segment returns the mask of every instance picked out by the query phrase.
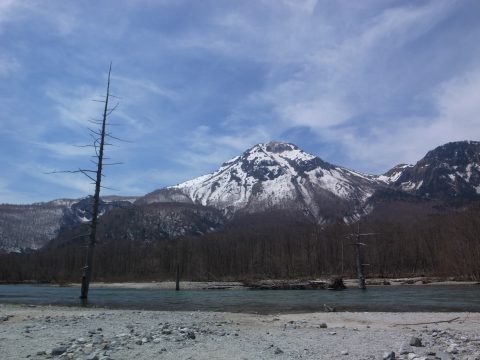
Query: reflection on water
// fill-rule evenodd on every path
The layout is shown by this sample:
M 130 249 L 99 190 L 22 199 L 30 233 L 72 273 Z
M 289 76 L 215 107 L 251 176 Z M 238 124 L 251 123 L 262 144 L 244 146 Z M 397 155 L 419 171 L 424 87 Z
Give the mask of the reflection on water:
M 461 285 L 449 286 L 392 286 L 370 287 L 366 292 L 354 288 L 339 292 L 324 290 L 189 290 L 180 291 L 170 290 L 103 288 L 91 288 L 89 295 L 89 306 L 119 308 L 166 310 L 180 310 L 193 311 L 197 310 L 258 313 L 277 313 L 323 311 L 324 305 L 335 307 L 337 311 L 465 311 L 480 312 L 480 285 L 465 286 Z M 81 304 L 79 299 L 80 287 L 67 287 L 24 285 L 0 285 L 0 303 L 49 304 L 77 306 Z

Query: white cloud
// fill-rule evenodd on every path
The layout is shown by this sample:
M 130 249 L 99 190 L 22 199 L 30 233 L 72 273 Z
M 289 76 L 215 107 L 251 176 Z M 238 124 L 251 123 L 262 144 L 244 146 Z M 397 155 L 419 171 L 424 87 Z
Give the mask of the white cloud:
M 17 72 L 20 68 L 20 63 L 13 57 L 6 54 L 0 54 L 0 78 L 9 76 L 13 73 Z
M 465 138 L 476 126 L 465 120 L 463 130 L 455 129 L 449 113 L 455 113 L 455 118 L 462 117 L 462 112 L 468 112 L 467 118 L 476 111 L 475 89 L 471 86 L 463 92 L 452 89 L 463 98 L 455 100 L 444 90 L 430 102 L 443 114 L 436 119 L 415 115 L 404 115 L 395 122 L 398 113 L 389 118 L 378 116 L 361 120 L 378 109 L 381 114 L 384 106 L 403 83 L 394 84 L 383 78 L 376 66 L 383 66 L 390 61 L 392 56 L 402 56 L 404 47 L 425 35 L 450 14 L 452 3 L 443 1 L 434 1 L 413 6 L 404 4 L 384 10 L 371 17 L 353 19 L 355 30 L 335 33 L 328 27 L 333 24 L 325 17 L 324 24 L 318 25 L 320 19 L 312 20 L 313 9 L 322 7 L 312 1 L 307 7 L 307 11 L 298 11 L 269 23 L 260 30 L 265 43 L 258 45 L 257 41 L 244 41 L 240 45 L 242 55 L 248 59 L 261 59 L 269 63 L 269 74 L 263 88 L 250 94 L 244 107 L 234 109 L 235 115 L 225 123 L 231 134 L 244 134 L 247 128 L 241 126 L 252 114 L 252 107 L 266 106 L 272 109 L 274 114 L 264 126 L 275 136 L 300 126 L 310 128 L 322 143 L 336 143 L 337 149 L 343 149 L 355 167 L 370 171 L 392 165 L 397 161 L 416 161 L 430 148 L 451 140 Z M 254 31 L 249 30 L 249 20 L 238 16 L 231 16 L 223 25 L 241 32 L 245 36 L 259 33 L 258 28 Z M 413 75 L 399 75 L 400 79 L 410 81 L 405 88 L 414 84 L 422 74 L 415 73 L 415 68 Z M 385 66 L 391 74 L 395 74 L 396 68 Z M 405 90 L 403 96 L 414 97 Z M 231 135 L 232 142 L 241 137 Z M 256 46 L 255 50 L 248 48 L 248 44 Z
M 210 168 L 215 169 L 221 164 L 230 158 L 236 156 L 257 143 L 269 141 L 273 135 L 272 131 L 267 129 L 260 125 L 242 129 L 238 129 L 234 134 L 229 134 L 220 135 L 208 126 L 204 125 L 200 125 L 192 131 L 187 134 L 181 150 L 172 152 L 170 156 L 172 160 L 180 164 L 188 166 L 192 170 L 197 169 L 196 176 L 202 175 L 201 169 Z
M 282 0 L 281 2 L 285 4 L 289 7 L 294 11 L 300 11 L 309 15 L 311 15 L 317 5 L 318 1 L 316 0 Z
M 61 159 L 67 159 L 73 157 L 87 157 L 95 154 L 92 146 L 83 146 L 92 144 L 73 144 L 58 142 L 34 142 L 32 144 L 37 146 L 42 149 L 49 151 L 54 157 Z
M 63 86 L 55 85 L 51 85 L 46 89 L 46 94 L 54 103 L 53 105 L 56 110 L 58 115 L 57 119 L 64 127 L 78 131 L 85 131 L 87 126 L 89 126 L 89 120 L 101 118 L 103 111 L 102 104 L 93 100 L 103 100 L 97 96 L 106 90 L 99 88 L 94 88 L 87 86 L 80 86 L 73 89 L 68 89 Z
M 20 1 L 16 0 L 4 0 L 0 1 L 0 34 L 3 29 L 2 28 L 3 25 L 9 21 L 12 21 L 14 17 L 14 11 L 19 7 L 20 3 Z
M 71 34 L 77 26 L 76 11 L 75 6 L 66 6 L 65 4 L 57 2 L 48 2 L 40 0 L 0 0 L 0 33 L 10 24 L 22 21 L 29 21 L 33 19 L 44 22 L 49 25 L 54 27 L 56 35 L 67 36 Z
M 24 174 L 44 182 L 58 185 L 66 189 L 70 189 L 77 194 L 82 194 L 79 196 L 84 196 L 93 192 L 94 187 L 90 180 L 80 173 L 54 173 L 56 170 L 40 164 L 32 163 L 26 163 L 19 165 L 18 169 Z
M 374 128 L 362 136 L 356 136 L 354 129 L 333 130 L 329 135 L 333 140 L 339 142 L 347 151 L 353 162 L 357 161 L 364 164 L 370 164 L 370 168 L 382 168 L 386 170 L 399 162 L 414 163 L 430 150 L 449 141 L 478 140 L 480 136 L 480 122 L 478 118 L 480 111 L 480 68 L 458 76 L 441 84 L 438 91 L 432 95 L 431 100 L 435 110 L 435 115 L 424 117 L 410 117 L 398 118 L 395 125 L 382 128 Z
M 112 82 L 117 82 L 119 83 L 118 87 L 120 92 L 125 95 L 122 97 L 129 96 L 140 96 L 146 92 L 147 93 L 166 98 L 167 99 L 173 101 L 178 98 L 178 94 L 174 91 L 167 88 L 163 88 L 156 83 L 150 80 L 144 79 L 134 79 L 116 75 L 112 75 Z
M 0 0 L 0 35 L 7 45 L 0 58 L 0 77 L 5 80 L 0 107 L 3 138 L 20 145 L 34 143 L 64 167 L 66 160 L 85 155 L 89 149 L 70 148 L 68 140 L 81 141 L 80 137 L 88 139 L 86 128 L 89 119 L 101 117 L 103 105 L 90 100 L 104 94 L 104 76 L 97 83 L 98 63 L 113 59 L 112 92 L 122 98 L 112 121 L 126 125 L 112 128 L 117 135 L 135 142 L 108 152 L 121 160 L 140 159 L 119 172 L 117 188 L 130 193 L 142 192 L 154 182 L 168 184 L 206 173 L 254 144 L 271 140 L 304 140 L 313 152 L 316 143 L 321 151 L 333 150 L 328 160 L 366 171 L 385 169 L 397 162 L 413 162 L 433 147 L 447 141 L 480 137 L 480 130 L 474 114 L 478 112 L 479 77 L 475 57 L 480 49 L 472 40 L 478 32 L 466 33 L 459 14 L 469 7 L 463 3 L 444 1 L 410 2 L 283 0 L 273 2 L 266 0 L 195 7 L 197 2 L 157 1 L 101 3 L 92 14 L 89 5 L 40 1 Z M 156 11 L 175 17 L 171 22 L 155 21 Z M 35 151 L 22 145 L 23 161 Z M 457 44 L 474 49 L 465 57 Z M 82 184 L 74 184 L 71 191 L 80 192 L 86 189 Z M 459 59 L 441 62 L 457 51 Z M 166 171 L 148 171 L 143 168 L 158 166 Z M 180 13 L 194 9 L 187 21 Z M 9 93 L 14 84 L 23 90 Z

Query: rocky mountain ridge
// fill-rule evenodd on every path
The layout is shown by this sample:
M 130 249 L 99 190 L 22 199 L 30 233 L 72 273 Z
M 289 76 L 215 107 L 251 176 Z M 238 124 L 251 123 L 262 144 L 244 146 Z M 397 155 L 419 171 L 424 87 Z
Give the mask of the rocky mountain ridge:
M 254 213 L 273 208 L 280 209 L 284 208 L 300 210 L 319 223 L 325 223 L 338 219 L 348 222 L 354 221 L 372 210 L 372 195 L 378 192 L 387 193 L 392 190 L 416 196 L 426 200 L 434 199 L 450 202 L 462 202 L 480 199 L 480 142 L 470 141 L 459 141 L 442 145 L 431 151 L 414 165 L 400 164 L 381 175 L 365 174 L 326 162 L 320 158 L 303 151 L 293 144 L 276 142 L 255 145 L 240 155 L 226 162 L 215 172 L 169 187 L 157 190 L 138 199 L 136 204 L 171 202 L 182 202 L 214 207 L 223 211 L 228 218 L 242 212 Z
M 480 142 L 469 141 L 447 143 L 428 152 L 425 156 L 413 166 L 404 167 L 392 184 L 395 188 L 427 198 L 438 198 L 450 201 L 466 200 L 479 197 L 480 195 Z
M 272 208 L 284 208 L 300 210 L 320 223 L 327 222 L 333 218 L 342 218 L 346 221 L 358 218 L 365 212 L 364 206 L 366 201 L 383 182 L 372 175 L 367 175 L 325 162 L 320 158 L 303 151 L 293 144 L 277 142 L 256 145 L 238 156 L 224 163 L 217 171 L 177 185 L 155 191 L 138 200 L 136 204 L 177 201 L 210 206 L 223 210 L 226 216 L 230 217 L 239 212 L 253 213 Z
M 381 175 L 369 175 L 331 164 L 288 143 L 276 142 L 255 145 L 240 155 L 226 162 L 215 172 L 172 186 L 157 190 L 142 197 L 104 197 L 101 206 L 101 213 L 105 214 L 114 209 L 124 209 L 149 207 L 149 211 L 135 210 L 135 218 L 139 219 L 139 214 L 144 214 L 149 220 L 139 225 L 147 233 L 161 231 L 161 238 L 218 231 L 224 224 L 239 215 L 246 214 L 252 215 L 270 210 L 281 211 L 290 211 L 304 216 L 315 223 L 325 224 L 340 220 L 352 222 L 369 213 L 381 204 L 393 200 L 405 203 L 405 199 L 446 205 L 456 206 L 480 199 L 480 142 L 469 141 L 447 143 L 432 150 L 414 165 L 400 164 Z M 0 205 L 0 249 L 7 252 L 41 248 L 62 230 L 90 221 L 89 213 L 91 198 L 77 200 L 61 199 L 47 203 L 27 205 Z M 199 224 L 202 220 L 210 221 L 212 226 Z M 151 220 L 156 216 L 163 218 L 158 222 Z M 171 202 L 179 205 L 172 207 Z M 135 225 L 129 220 L 130 227 Z M 157 230 L 148 228 L 153 225 Z

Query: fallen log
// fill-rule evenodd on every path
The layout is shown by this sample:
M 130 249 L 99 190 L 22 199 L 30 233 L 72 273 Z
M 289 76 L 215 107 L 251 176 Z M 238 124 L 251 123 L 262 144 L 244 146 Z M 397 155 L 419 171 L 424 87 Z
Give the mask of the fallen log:
M 327 288 L 327 283 L 322 281 L 309 281 L 305 282 L 296 282 L 292 283 L 288 282 L 266 283 L 255 283 L 247 284 L 247 287 L 251 290 L 318 290 L 322 290 Z

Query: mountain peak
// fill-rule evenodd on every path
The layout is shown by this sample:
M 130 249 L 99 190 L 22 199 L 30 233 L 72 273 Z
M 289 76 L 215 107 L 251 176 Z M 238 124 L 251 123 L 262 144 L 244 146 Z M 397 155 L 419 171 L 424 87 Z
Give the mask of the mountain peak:
M 474 141 L 459 141 L 455 142 L 450 142 L 440 146 L 428 152 L 425 157 L 420 161 L 445 161 L 453 164 L 465 162 L 479 161 L 480 142 Z
M 303 151 L 299 147 L 294 144 L 280 141 L 269 141 L 271 142 L 259 143 L 246 150 L 243 154 L 259 152 L 275 153 L 279 154 L 284 152 L 295 151 Z
M 276 153 L 281 153 L 287 151 L 300 150 L 296 145 L 289 143 L 277 141 L 270 141 L 270 142 L 263 144 L 262 145 L 266 151 Z
M 246 161 L 244 160 L 264 159 L 268 161 L 272 161 L 283 167 L 288 166 L 288 164 L 292 162 L 299 163 L 316 159 L 320 160 L 319 158 L 304 151 L 294 144 L 280 141 L 272 141 L 265 143 L 260 143 L 245 151 L 242 156 L 232 159 L 225 164 L 231 163 L 234 160 Z
M 405 191 L 412 192 L 428 198 L 440 198 L 454 200 L 462 198 L 477 198 L 480 194 L 480 142 L 474 141 L 458 141 L 444 144 L 428 152 L 425 157 L 418 161 L 416 165 L 405 169 L 395 182 L 395 185 Z
M 289 209 L 302 212 L 321 222 L 332 216 L 338 218 L 357 216 L 362 211 L 365 200 L 373 193 L 377 180 L 328 163 L 317 157 L 302 150 L 294 144 L 277 141 L 271 141 L 253 146 L 242 154 L 224 163 L 217 171 L 147 195 L 142 201 L 147 203 L 169 201 L 181 201 L 210 206 L 223 210 L 228 215 L 232 215 L 238 211 L 255 212 L 273 208 Z

